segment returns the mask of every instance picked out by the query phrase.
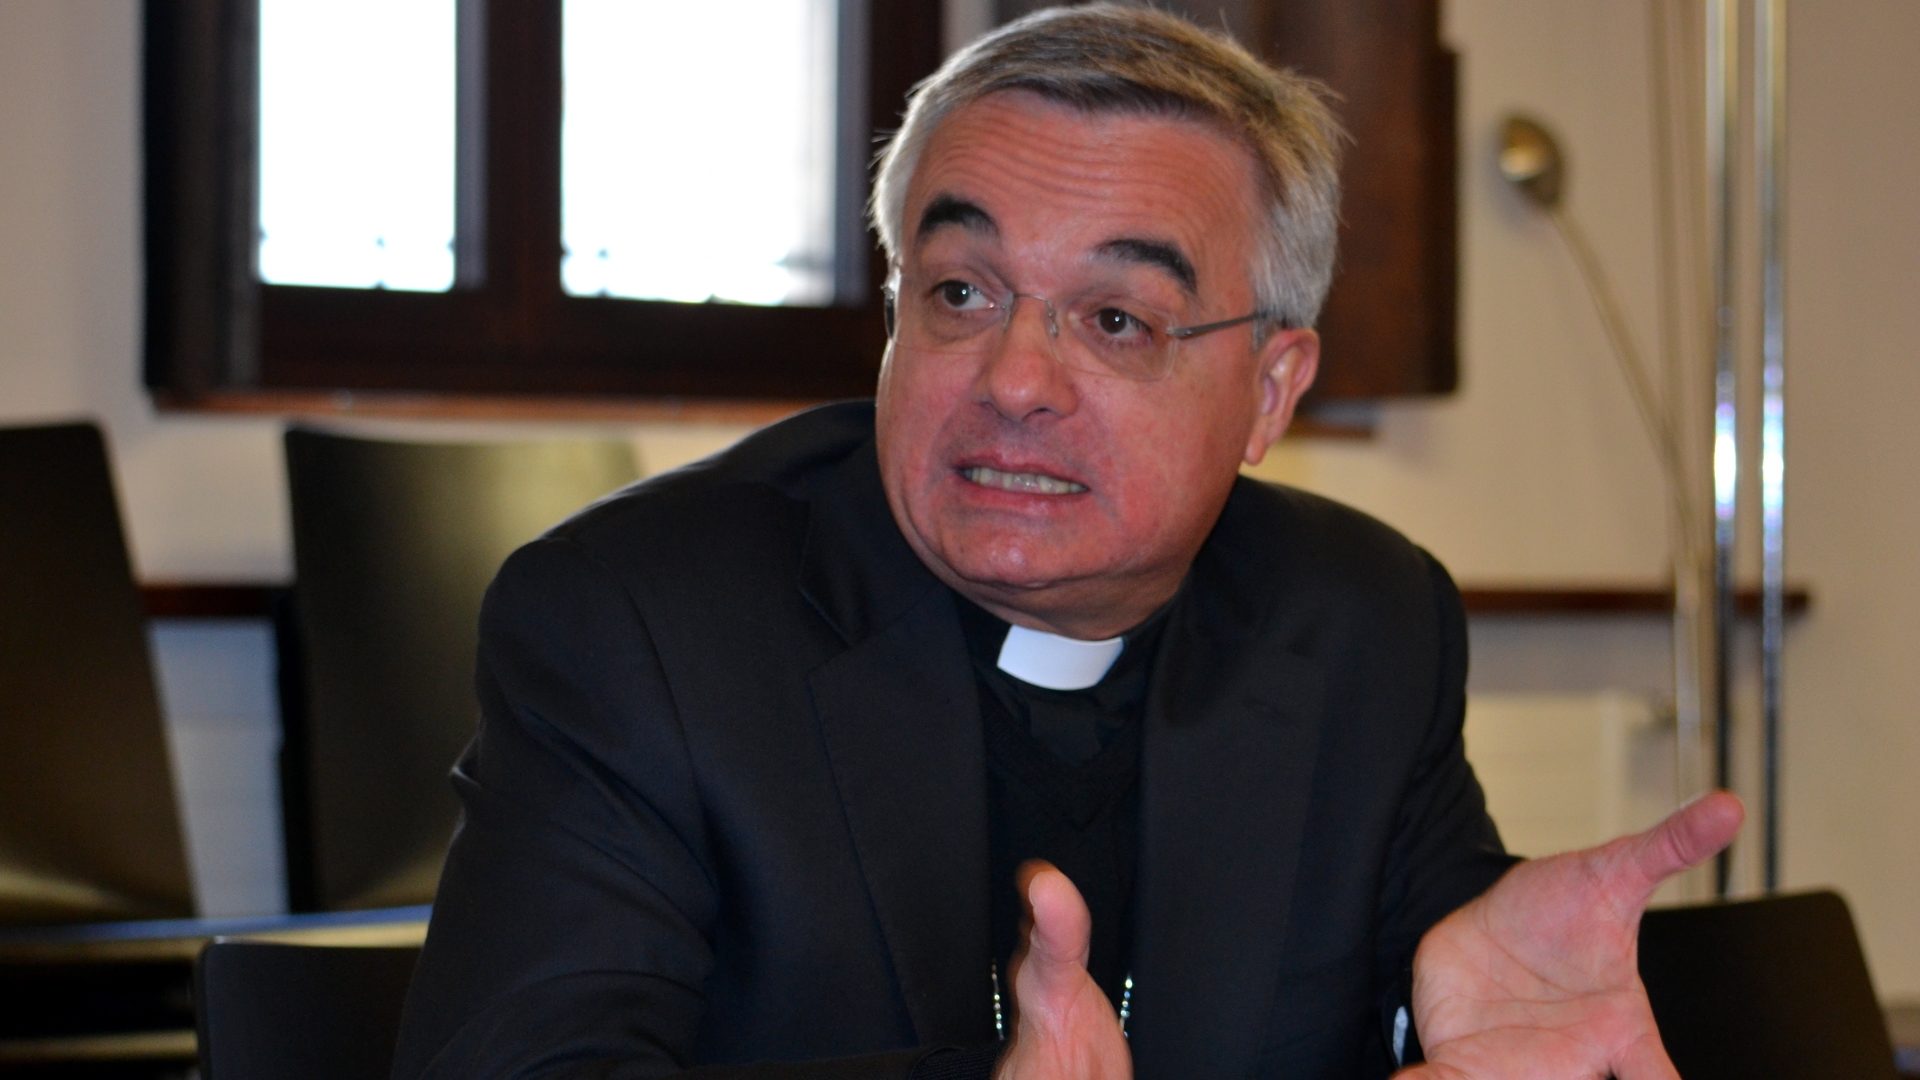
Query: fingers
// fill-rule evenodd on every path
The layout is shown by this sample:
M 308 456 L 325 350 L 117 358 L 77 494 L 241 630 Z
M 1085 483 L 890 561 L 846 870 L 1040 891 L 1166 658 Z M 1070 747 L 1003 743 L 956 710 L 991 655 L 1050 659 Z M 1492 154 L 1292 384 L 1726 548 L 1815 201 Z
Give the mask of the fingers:
M 1712 791 L 1684 805 L 1654 827 L 1630 839 L 1629 864 L 1639 880 L 1630 882 L 1634 891 L 1649 897 L 1668 877 L 1697 865 L 1721 851 L 1733 840 L 1744 818 L 1744 806 L 1737 797 L 1726 791 Z

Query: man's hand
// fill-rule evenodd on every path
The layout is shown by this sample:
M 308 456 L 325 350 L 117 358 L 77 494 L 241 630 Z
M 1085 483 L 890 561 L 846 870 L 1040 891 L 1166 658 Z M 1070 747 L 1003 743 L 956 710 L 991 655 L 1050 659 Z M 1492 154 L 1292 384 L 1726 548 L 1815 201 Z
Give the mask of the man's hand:
M 1021 868 L 1019 885 L 1030 913 L 1026 947 L 1013 962 L 1010 981 L 1013 1003 L 1010 1043 L 995 1072 L 996 1080 L 1131 1080 L 1131 1056 L 1112 1005 L 1086 970 L 1092 920 L 1082 897 L 1067 876 L 1045 862 L 1030 862 Z
M 1432 927 L 1416 950 L 1412 1008 L 1428 1064 L 1399 1074 L 1401 1080 L 1551 1080 L 1616 1076 L 1621 1080 L 1678 1080 L 1658 1033 L 1636 965 L 1640 916 L 1661 881 L 1714 855 L 1731 841 L 1745 815 L 1740 801 L 1726 792 L 1716 792 L 1686 805 L 1651 830 L 1594 848 L 1522 863 L 1485 894 Z

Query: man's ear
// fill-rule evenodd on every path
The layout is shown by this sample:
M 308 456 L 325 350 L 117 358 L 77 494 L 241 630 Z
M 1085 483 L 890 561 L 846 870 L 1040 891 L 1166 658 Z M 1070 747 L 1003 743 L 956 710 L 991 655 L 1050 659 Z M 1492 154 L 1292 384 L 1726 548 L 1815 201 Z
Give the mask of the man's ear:
M 1291 423 L 1296 405 L 1316 379 L 1319 354 L 1319 337 L 1313 329 L 1282 329 L 1262 344 L 1260 359 L 1260 409 L 1250 433 L 1244 456 L 1247 465 L 1258 464 Z

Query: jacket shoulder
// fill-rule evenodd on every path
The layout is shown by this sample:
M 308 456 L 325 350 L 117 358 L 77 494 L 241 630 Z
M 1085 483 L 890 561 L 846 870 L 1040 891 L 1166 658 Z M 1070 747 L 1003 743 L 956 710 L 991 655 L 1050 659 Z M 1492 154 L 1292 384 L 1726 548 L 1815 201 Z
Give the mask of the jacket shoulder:
M 634 483 L 595 502 L 550 529 L 541 539 L 569 542 L 610 567 L 644 566 L 653 568 L 696 557 L 710 570 L 735 558 L 746 566 L 776 551 L 792 551 L 806 525 L 806 506 L 821 478 L 872 443 L 873 413 L 871 402 L 849 402 L 815 408 L 760 429 L 711 457 Z
M 1449 622 L 1459 619 L 1457 591 L 1443 566 L 1424 549 L 1391 526 L 1358 509 L 1320 495 L 1288 486 L 1242 478 L 1237 484 L 1197 568 L 1210 583 L 1209 593 L 1226 596 L 1241 617 L 1253 625 L 1301 619 L 1373 633 L 1390 626 L 1433 628 L 1436 617 Z
M 1236 485 L 1216 534 L 1222 543 L 1249 555 L 1346 579 L 1412 571 L 1424 576 L 1433 560 L 1426 551 L 1395 528 L 1357 508 L 1302 489 L 1243 477 Z

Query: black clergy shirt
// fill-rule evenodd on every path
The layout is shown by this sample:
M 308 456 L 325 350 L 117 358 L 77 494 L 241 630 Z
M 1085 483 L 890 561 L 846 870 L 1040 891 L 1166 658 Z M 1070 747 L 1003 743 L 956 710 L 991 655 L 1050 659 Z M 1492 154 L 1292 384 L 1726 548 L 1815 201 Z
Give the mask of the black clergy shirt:
M 1138 830 L 1138 787 L 1143 709 L 1150 672 L 1165 620 L 1165 608 L 1126 636 L 1122 652 L 1099 682 L 1085 690 L 1054 690 L 1030 684 L 1001 670 L 997 662 L 1010 625 L 964 598 L 956 597 L 978 687 L 987 762 L 993 965 L 1004 1000 L 1011 1001 L 1010 964 L 1023 939 L 1024 904 L 1016 886 L 1016 869 L 1030 859 L 1045 859 L 1067 875 L 1087 902 L 1092 919 L 1089 971 L 1118 1009 L 1128 974 Z M 934 1053 L 914 1069 L 914 1080 L 970 1080 L 990 1076 L 995 1047 L 965 1052 Z

